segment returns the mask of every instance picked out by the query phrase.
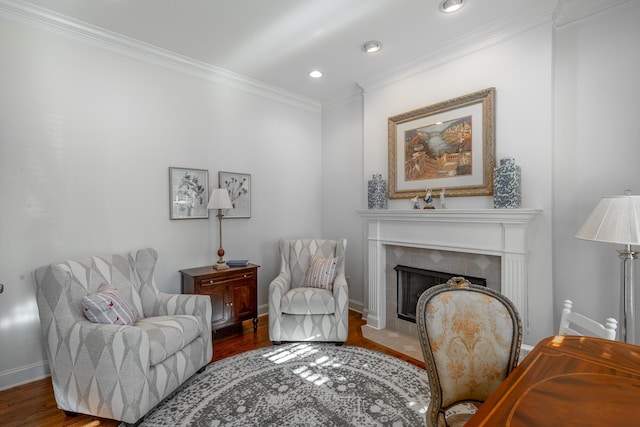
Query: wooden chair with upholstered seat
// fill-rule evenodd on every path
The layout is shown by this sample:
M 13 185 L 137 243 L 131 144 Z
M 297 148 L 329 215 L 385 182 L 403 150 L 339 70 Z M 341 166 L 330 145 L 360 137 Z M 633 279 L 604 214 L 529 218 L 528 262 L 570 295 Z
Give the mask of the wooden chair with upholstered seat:
M 584 335 L 603 338 L 612 340 L 616 340 L 617 326 L 617 320 L 613 318 L 607 318 L 604 325 L 573 310 L 573 302 L 568 299 L 564 301 L 558 332 L 559 335 L 573 335 L 584 336 Z M 533 346 L 524 344 L 521 347 L 522 354 L 520 359 L 527 355 L 533 348 Z
M 430 288 L 419 297 L 417 308 L 417 324 L 430 385 L 430 403 L 426 418 L 429 427 L 462 426 L 473 413 L 472 405 L 481 404 L 498 386 L 516 366 L 522 337 L 521 321 L 514 304 L 503 295 L 492 289 L 472 284 L 462 277 L 454 277 L 446 283 Z M 455 408 L 466 403 L 466 412 Z
M 573 305 L 572 301 L 568 299 L 564 301 L 558 334 L 563 335 L 578 335 L 582 336 L 586 334 L 592 336 L 615 340 L 617 329 L 617 321 L 613 318 L 607 318 L 604 325 L 579 313 L 573 311 Z

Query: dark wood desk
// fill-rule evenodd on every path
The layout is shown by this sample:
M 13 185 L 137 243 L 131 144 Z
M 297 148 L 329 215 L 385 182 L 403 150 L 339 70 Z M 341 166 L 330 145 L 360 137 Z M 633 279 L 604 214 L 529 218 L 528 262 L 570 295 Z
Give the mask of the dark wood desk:
M 539 342 L 522 362 L 494 392 L 464 427 L 481 426 L 527 426 L 621 426 L 640 425 L 640 346 L 598 338 L 571 336 L 553 336 Z

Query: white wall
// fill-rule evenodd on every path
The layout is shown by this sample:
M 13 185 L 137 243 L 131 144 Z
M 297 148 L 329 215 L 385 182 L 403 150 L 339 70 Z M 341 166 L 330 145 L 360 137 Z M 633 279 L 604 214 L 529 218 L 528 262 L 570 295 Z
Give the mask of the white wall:
M 350 308 L 361 311 L 364 305 L 364 262 L 362 221 L 355 211 L 366 206 L 362 176 L 363 165 L 362 110 L 362 97 L 357 97 L 323 109 L 323 151 L 322 228 L 324 237 L 333 239 L 343 237 L 347 239 L 346 263 L 345 268 L 349 289 Z
M 554 181 L 554 282 L 556 325 L 564 298 L 572 299 L 576 310 L 603 322 L 606 317 L 613 317 L 621 321 L 619 313 L 620 261 L 616 252 L 622 246 L 578 240 L 573 237 L 603 195 L 622 194 L 625 189 L 631 189 L 635 195 L 640 194 L 640 105 L 638 99 L 640 92 L 640 80 L 637 73 L 640 68 L 640 50 L 637 45 L 640 38 L 640 2 L 635 0 L 562 26 L 557 30 L 555 46 L 555 112 Z M 638 268 L 638 261 L 634 261 L 636 272 Z
M 540 220 L 536 222 L 531 247 L 529 279 L 529 319 L 533 319 L 524 338 L 526 342 L 534 343 L 552 332 L 552 314 L 550 304 L 552 297 L 551 213 L 552 97 L 552 23 L 548 22 L 475 52 L 430 68 L 411 77 L 365 91 L 364 116 L 364 179 L 375 173 L 381 173 L 387 178 L 387 117 L 491 87 L 496 87 L 496 159 L 513 156 L 522 169 L 522 208 L 541 208 L 544 212 Z M 493 208 L 492 197 L 449 197 L 446 208 Z M 411 202 L 407 199 L 389 201 L 389 209 L 411 209 Z
M 252 218 L 223 220 L 223 241 L 228 259 L 245 258 L 259 265 L 259 311 L 266 312 L 266 288 L 278 269 L 277 239 L 285 237 L 321 235 L 321 109 L 302 108 L 247 93 L 111 52 L 17 22 L 0 18 L 0 94 L 0 282 L 5 283 L 5 292 L 0 295 L 0 389 L 44 375 L 44 355 L 40 343 L 40 328 L 35 304 L 32 271 L 41 265 L 73 257 L 126 251 L 149 246 L 160 251 L 156 280 L 161 291 L 180 292 L 179 270 L 213 263 L 218 242 L 217 219 L 169 220 L 168 166 L 208 169 L 211 188 L 218 185 L 218 170 L 252 174 Z
M 562 299 L 571 297 L 585 314 L 601 319 L 617 315 L 618 263 L 614 245 L 579 241 L 572 237 L 601 197 L 630 188 L 639 194 L 638 107 L 640 52 L 635 45 L 640 38 L 640 2 L 634 0 L 560 27 L 553 36 L 550 24 L 542 25 L 476 52 L 433 65 L 406 79 L 366 90 L 363 100 L 352 100 L 323 109 L 321 123 L 319 113 L 233 89 L 136 60 L 0 18 L 0 91 L 3 100 L 0 104 L 0 282 L 5 283 L 5 293 L 0 295 L 0 388 L 30 380 L 44 373 L 31 271 L 40 265 L 72 257 L 152 246 L 161 252 L 156 280 L 162 291 L 179 292 L 179 269 L 212 263 L 217 245 L 216 217 L 205 220 L 168 220 L 168 166 L 208 168 L 212 187 L 216 185 L 218 170 L 252 174 L 252 219 L 225 219 L 223 234 L 227 258 L 247 258 L 261 265 L 259 272 L 261 311 L 266 311 L 266 286 L 277 270 L 277 239 L 302 236 L 345 237 L 349 240 L 347 259 L 351 305 L 360 308 L 365 301 L 363 223 L 353 211 L 366 207 L 366 182 L 373 173 L 387 173 L 387 117 L 492 86 L 496 87 L 496 159 L 513 155 L 523 172 L 523 207 L 543 208 L 544 214 L 535 229 L 530 264 L 530 318 L 536 319 L 527 340 L 532 343 L 555 330 Z M 492 207 L 491 198 L 448 198 L 448 208 Z M 408 200 L 393 200 L 389 208 L 408 208 Z

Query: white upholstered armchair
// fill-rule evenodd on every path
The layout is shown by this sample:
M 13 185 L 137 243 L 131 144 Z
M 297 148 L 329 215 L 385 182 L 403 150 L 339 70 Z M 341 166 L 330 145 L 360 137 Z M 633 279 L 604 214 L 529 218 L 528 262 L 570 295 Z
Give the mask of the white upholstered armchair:
M 346 341 L 348 332 L 348 287 L 344 273 L 346 240 L 280 240 L 279 245 L 281 267 L 279 274 L 269 285 L 269 336 L 271 341 L 275 343 L 286 341 L 307 341 L 342 342 Z
M 58 407 L 68 413 L 83 413 L 135 424 L 152 408 L 187 379 L 209 362 L 212 356 L 211 331 L 211 304 L 208 296 L 159 293 L 154 282 L 154 271 L 158 253 L 153 249 L 143 249 L 131 254 L 88 257 L 49 265 L 35 271 L 37 301 L 45 349 L 48 357 L 55 397 Z M 82 297 L 99 295 L 98 290 L 106 283 L 117 289 L 117 294 L 134 313 L 134 324 L 111 324 L 90 322 L 82 311 L 87 309 Z M 108 306 L 120 301 L 107 298 Z

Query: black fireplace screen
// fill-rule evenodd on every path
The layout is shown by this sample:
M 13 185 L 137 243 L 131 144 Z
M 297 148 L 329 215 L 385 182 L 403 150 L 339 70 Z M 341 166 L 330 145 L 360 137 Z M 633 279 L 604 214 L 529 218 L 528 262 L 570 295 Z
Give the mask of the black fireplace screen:
M 445 282 L 454 277 L 461 276 L 468 280 L 472 283 L 477 285 L 486 286 L 486 279 L 458 274 L 453 274 L 428 270 L 401 265 L 397 265 L 394 269 L 397 273 L 397 318 L 416 323 L 416 307 L 419 296 L 429 288 Z

